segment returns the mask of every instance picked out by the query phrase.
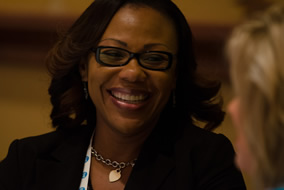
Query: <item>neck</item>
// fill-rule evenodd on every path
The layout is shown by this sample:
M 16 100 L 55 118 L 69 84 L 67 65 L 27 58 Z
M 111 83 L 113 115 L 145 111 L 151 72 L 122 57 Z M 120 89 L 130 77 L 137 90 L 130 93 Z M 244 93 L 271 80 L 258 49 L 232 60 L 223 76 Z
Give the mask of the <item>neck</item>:
M 130 135 L 126 135 L 110 128 L 106 126 L 98 125 L 97 124 L 96 129 L 96 130 L 93 141 L 93 147 L 105 158 L 111 159 L 120 162 L 127 162 L 137 158 L 139 154 L 144 142 L 151 132 L 153 130 L 149 130 L 145 131 L 135 134 Z

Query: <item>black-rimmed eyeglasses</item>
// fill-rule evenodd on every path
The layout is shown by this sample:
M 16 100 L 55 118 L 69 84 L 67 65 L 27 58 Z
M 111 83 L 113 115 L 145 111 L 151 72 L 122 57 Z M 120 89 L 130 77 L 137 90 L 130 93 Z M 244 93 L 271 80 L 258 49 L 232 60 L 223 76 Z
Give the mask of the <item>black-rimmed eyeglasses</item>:
M 98 46 L 100 47 L 90 49 L 95 53 L 96 60 L 99 64 L 112 67 L 115 67 L 127 65 L 132 58 L 136 58 L 140 66 L 147 69 L 161 71 L 169 69 L 171 67 L 173 56 L 171 53 L 162 51 L 148 51 L 141 53 L 133 53 L 127 50 L 121 48 L 108 46 Z

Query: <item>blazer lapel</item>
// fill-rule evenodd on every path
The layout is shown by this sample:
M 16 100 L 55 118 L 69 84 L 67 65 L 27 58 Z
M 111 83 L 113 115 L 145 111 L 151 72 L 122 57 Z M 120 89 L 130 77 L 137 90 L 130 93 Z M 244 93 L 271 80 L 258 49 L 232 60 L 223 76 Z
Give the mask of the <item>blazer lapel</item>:
M 36 188 L 34 189 L 49 190 L 60 190 L 64 189 L 73 190 L 78 190 L 82 176 L 83 167 L 86 154 L 92 132 L 92 130 L 88 129 L 84 129 L 73 133 L 71 133 L 62 137 L 63 139 L 62 141 L 50 155 L 38 159 L 36 163 Z
M 159 131 L 154 131 L 152 135 L 148 139 L 145 143 L 143 148 L 138 158 L 126 185 L 125 190 L 146 190 L 144 189 L 150 190 L 154 190 L 159 189 L 162 183 L 163 185 L 165 180 L 169 180 L 168 176 L 174 171 L 175 163 L 173 159 L 174 150 L 172 142 L 170 142 L 166 139 L 162 138 Z M 174 180 L 173 177 L 169 179 Z
M 159 154 L 155 156 L 157 157 L 149 157 L 145 155 L 141 155 L 137 161 L 137 162 L 126 185 L 125 190 L 146 190 L 144 189 L 150 190 L 154 190 L 159 189 L 159 186 L 164 183 L 164 182 L 173 170 L 174 166 L 173 160 L 163 155 Z

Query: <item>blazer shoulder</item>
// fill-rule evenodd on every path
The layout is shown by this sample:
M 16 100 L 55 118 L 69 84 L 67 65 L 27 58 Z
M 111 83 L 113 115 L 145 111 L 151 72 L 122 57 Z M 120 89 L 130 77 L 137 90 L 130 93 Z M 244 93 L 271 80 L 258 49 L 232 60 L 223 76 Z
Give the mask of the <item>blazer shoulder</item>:
M 190 155 L 190 159 L 192 164 L 192 169 L 198 182 L 197 185 L 198 189 L 206 189 L 209 187 L 218 187 L 218 189 L 246 189 L 244 183 L 243 178 L 240 172 L 236 167 L 234 163 L 234 158 L 235 154 L 234 149 L 232 144 L 228 138 L 222 134 L 219 134 L 205 130 L 201 128 L 195 127 L 189 128 L 191 129 L 186 129 L 182 138 L 185 145 L 182 150 L 178 151 L 186 152 Z
M 231 147 L 229 149 L 233 148 L 232 147 L 232 144 L 228 138 L 225 135 L 216 133 L 209 131 L 206 130 L 196 126 L 191 126 L 193 127 L 186 128 L 184 131 L 182 138 L 189 146 L 195 146 L 199 147 L 200 146 L 211 147 L 218 146 L 216 147 L 223 146 L 227 146 Z
M 58 130 L 45 134 L 37 136 L 29 137 L 23 139 L 15 140 L 10 146 L 7 157 L 0 162 L 0 188 L 2 184 L 4 189 L 21 189 L 21 187 L 19 186 L 28 187 L 35 184 L 42 186 L 48 182 L 46 181 L 55 181 L 62 178 L 60 174 L 66 170 L 74 170 L 75 172 L 68 173 L 68 177 L 73 178 L 70 180 L 75 184 L 79 183 L 78 180 L 74 180 L 73 177 L 80 179 L 82 169 L 86 152 L 92 132 L 84 126 L 76 129 Z M 55 189 L 48 187 L 55 184 L 48 184 L 44 189 Z M 68 183 L 65 187 L 72 185 Z
M 58 131 L 53 131 L 48 133 L 36 136 L 27 137 L 22 139 L 15 140 L 18 147 L 16 148 L 20 151 L 29 151 L 30 154 L 32 152 L 30 151 L 40 152 L 44 150 L 49 149 L 53 147 L 61 141 L 62 141 L 64 135 L 62 134 Z
M 11 144 L 9 148 L 7 156 L 0 163 L 0 187 L 6 189 L 21 189 L 20 185 L 20 181 L 24 178 L 31 175 L 29 173 L 34 170 L 35 161 L 39 156 L 41 154 L 49 149 L 51 149 L 52 145 L 57 138 L 60 139 L 60 134 L 56 131 L 42 135 L 14 140 Z
M 92 132 L 92 128 L 86 126 L 83 126 L 72 129 L 58 129 L 54 131 L 44 134 L 36 136 L 29 137 L 18 140 L 16 140 L 18 145 L 18 150 L 21 151 L 34 151 L 38 153 L 38 154 L 43 153 L 48 153 L 50 149 L 51 150 L 55 149 L 62 144 L 67 144 L 65 143 L 72 145 L 72 143 L 76 144 L 83 140 L 87 142 L 88 142 Z

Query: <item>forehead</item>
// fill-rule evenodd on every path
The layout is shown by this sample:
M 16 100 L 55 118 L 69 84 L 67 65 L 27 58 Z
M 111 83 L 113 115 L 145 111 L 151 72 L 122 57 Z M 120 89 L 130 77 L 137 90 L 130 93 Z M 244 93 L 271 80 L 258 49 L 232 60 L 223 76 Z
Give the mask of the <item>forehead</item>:
M 147 6 L 134 5 L 130 4 L 125 6 L 118 10 L 118 11 L 114 16 L 105 31 L 101 40 L 108 38 L 116 39 L 124 42 L 129 45 L 133 44 L 140 42 L 145 44 L 150 43 L 161 43 L 166 45 L 176 50 L 177 48 L 177 32 L 174 25 L 173 21 L 159 11 Z
M 126 4 L 119 9 L 120 10 L 124 8 L 133 10 L 134 11 L 141 11 L 141 10 L 145 11 L 149 10 L 147 11 L 153 11 L 160 15 L 166 19 L 167 19 L 173 22 L 173 20 L 166 12 L 166 10 L 164 10 L 161 8 L 157 8 L 154 6 L 152 7 L 151 5 L 141 4 L 143 3 L 139 4 L 129 3 L 130 4 Z M 143 15 L 146 16 L 148 15 Z

